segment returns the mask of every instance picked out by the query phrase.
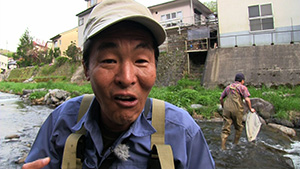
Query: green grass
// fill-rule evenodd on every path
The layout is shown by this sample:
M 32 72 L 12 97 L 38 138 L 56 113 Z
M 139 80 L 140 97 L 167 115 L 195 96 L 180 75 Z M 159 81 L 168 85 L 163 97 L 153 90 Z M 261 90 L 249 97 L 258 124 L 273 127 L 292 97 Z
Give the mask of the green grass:
M 64 82 L 57 82 L 47 81 L 49 82 L 31 83 L 24 83 L 4 82 L 0 82 L 0 91 L 7 92 L 11 92 L 17 94 L 22 94 L 22 91 L 25 89 L 39 89 L 43 88 L 48 89 L 59 89 L 64 90 L 70 92 L 72 97 L 79 96 L 79 95 L 93 93 L 90 84 L 80 85 Z
M 196 81 L 185 79 L 179 80 L 176 86 L 160 87 L 154 86 L 150 92 L 149 97 L 151 97 L 164 100 L 173 104 L 177 106 L 186 109 L 191 115 L 194 111 L 190 106 L 193 104 L 200 104 L 204 106 L 198 110 L 194 110 L 198 114 L 200 114 L 204 117 L 209 118 L 217 111 L 219 103 L 219 98 L 223 90 L 219 88 L 211 89 L 206 89 L 202 87 L 199 81 Z M 248 88 L 251 94 L 251 98 L 255 97 L 264 99 L 274 105 L 276 113 L 275 117 L 288 119 L 288 111 L 300 111 L 300 86 L 292 87 L 286 87 L 282 86 L 277 88 L 269 88 L 265 87 L 259 88 L 250 87 Z M 31 83 L 24 83 L 4 82 L 0 82 L 0 91 L 16 93 L 17 94 L 22 94 L 23 89 L 38 89 L 42 88 L 51 89 L 61 89 L 70 92 L 72 97 L 78 96 L 84 94 L 93 93 L 90 84 L 80 85 L 64 82 L 57 82 L 47 81 L 49 82 Z M 34 93 L 32 98 L 37 98 L 46 94 L 44 93 Z

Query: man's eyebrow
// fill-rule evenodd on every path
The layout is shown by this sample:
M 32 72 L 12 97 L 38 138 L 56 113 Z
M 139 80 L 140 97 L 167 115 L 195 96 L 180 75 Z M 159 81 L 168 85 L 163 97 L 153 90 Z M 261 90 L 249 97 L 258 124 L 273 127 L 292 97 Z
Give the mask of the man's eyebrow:
M 152 50 L 153 48 L 150 44 L 145 42 L 142 42 L 136 46 L 135 49 L 144 48 Z
M 105 43 L 101 43 L 98 47 L 97 49 L 99 50 L 103 50 L 111 48 L 117 48 L 117 45 L 115 43 L 111 42 L 103 42 Z

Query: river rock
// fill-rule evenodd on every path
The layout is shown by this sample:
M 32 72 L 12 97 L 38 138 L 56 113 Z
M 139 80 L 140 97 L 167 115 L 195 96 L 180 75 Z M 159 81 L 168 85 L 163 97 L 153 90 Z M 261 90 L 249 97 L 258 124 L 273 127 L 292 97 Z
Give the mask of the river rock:
M 19 135 L 15 134 L 13 135 L 11 135 L 5 136 L 5 139 L 19 139 L 21 137 Z
M 25 159 L 26 159 L 28 154 L 24 154 L 23 157 L 20 158 L 16 161 L 14 162 L 17 164 L 21 164 L 25 163 Z
M 275 115 L 275 111 L 274 107 L 271 103 L 260 98 L 250 98 L 252 107 L 256 110 L 259 115 L 267 121 Z M 249 110 L 245 102 L 245 107 L 246 107 L 244 111 L 248 112 Z
M 85 78 L 84 70 L 82 65 L 80 65 L 77 69 L 75 73 L 73 75 L 71 79 L 71 83 L 75 83 L 80 84 L 84 82 L 85 80 L 86 82 L 86 76 Z
M 49 90 L 49 93 L 46 94 L 44 99 L 45 103 L 51 107 L 56 107 L 63 103 L 65 101 L 69 99 L 70 99 L 70 94 L 69 92 L 58 89 L 52 89 L 54 90 Z
M 190 107 L 193 109 L 199 109 L 203 107 L 201 104 L 192 104 Z
M 262 124 L 262 125 L 266 125 L 267 124 L 265 120 L 260 116 L 259 115 L 259 119 Z
M 31 101 L 32 105 L 44 105 L 44 97 L 43 97 L 41 98 L 40 98 L 32 100 L 32 103 Z
M 290 111 L 289 114 L 289 119 L 293 119 L 291 120 L 293 123 L 295 128 L 300 128 L 300 112 L 292 111 Z
M 296 136 L 296 131 L 294 129 L 281 125 L 273 123 L 268 123 L 268 125 L 281 131 L 289 136 L 294 137 Z
M 274 123 L 279 124 L 292 128 L 294 128 L 294 124 L 291 122 L 285 119 L 283 119 L 273 118 L 272 121 Z

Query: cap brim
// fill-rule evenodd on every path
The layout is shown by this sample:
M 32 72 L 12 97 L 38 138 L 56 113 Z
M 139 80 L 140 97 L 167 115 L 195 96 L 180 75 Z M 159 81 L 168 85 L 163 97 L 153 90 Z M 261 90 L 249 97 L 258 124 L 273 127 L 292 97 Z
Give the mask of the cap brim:
M 120 17 L 112 21 L 113 20 L 109 20 L 109 22 L 100 24 L 93 28 L 94 29 L 90 32 L 88 37 L 86 38 L 88 39 L 98 34 L 109 27 L 119 22 L 127 20 L 136 22 L 141 24 L 148 28 L 153 35 L 156 40 L 158 45 L 160 45 L 163 43 L 164 43 L 166 37 L 166 33 L 164 29 L 160 24 L 151 18 L 148 17 L 143 15 L 133 15 L 129 16 L 126 16 Z

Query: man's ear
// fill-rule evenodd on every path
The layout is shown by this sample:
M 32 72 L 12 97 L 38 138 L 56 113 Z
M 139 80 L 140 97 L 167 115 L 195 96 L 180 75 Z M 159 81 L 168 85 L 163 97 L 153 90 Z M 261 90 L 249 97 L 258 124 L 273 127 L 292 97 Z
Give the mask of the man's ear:
M 82 64 L 84 69 L 84 73 L 87 81 L 89 81 L 90 80 L 89 71 L 85 64 L 84 65 L 84 61 L 82 59 Z

